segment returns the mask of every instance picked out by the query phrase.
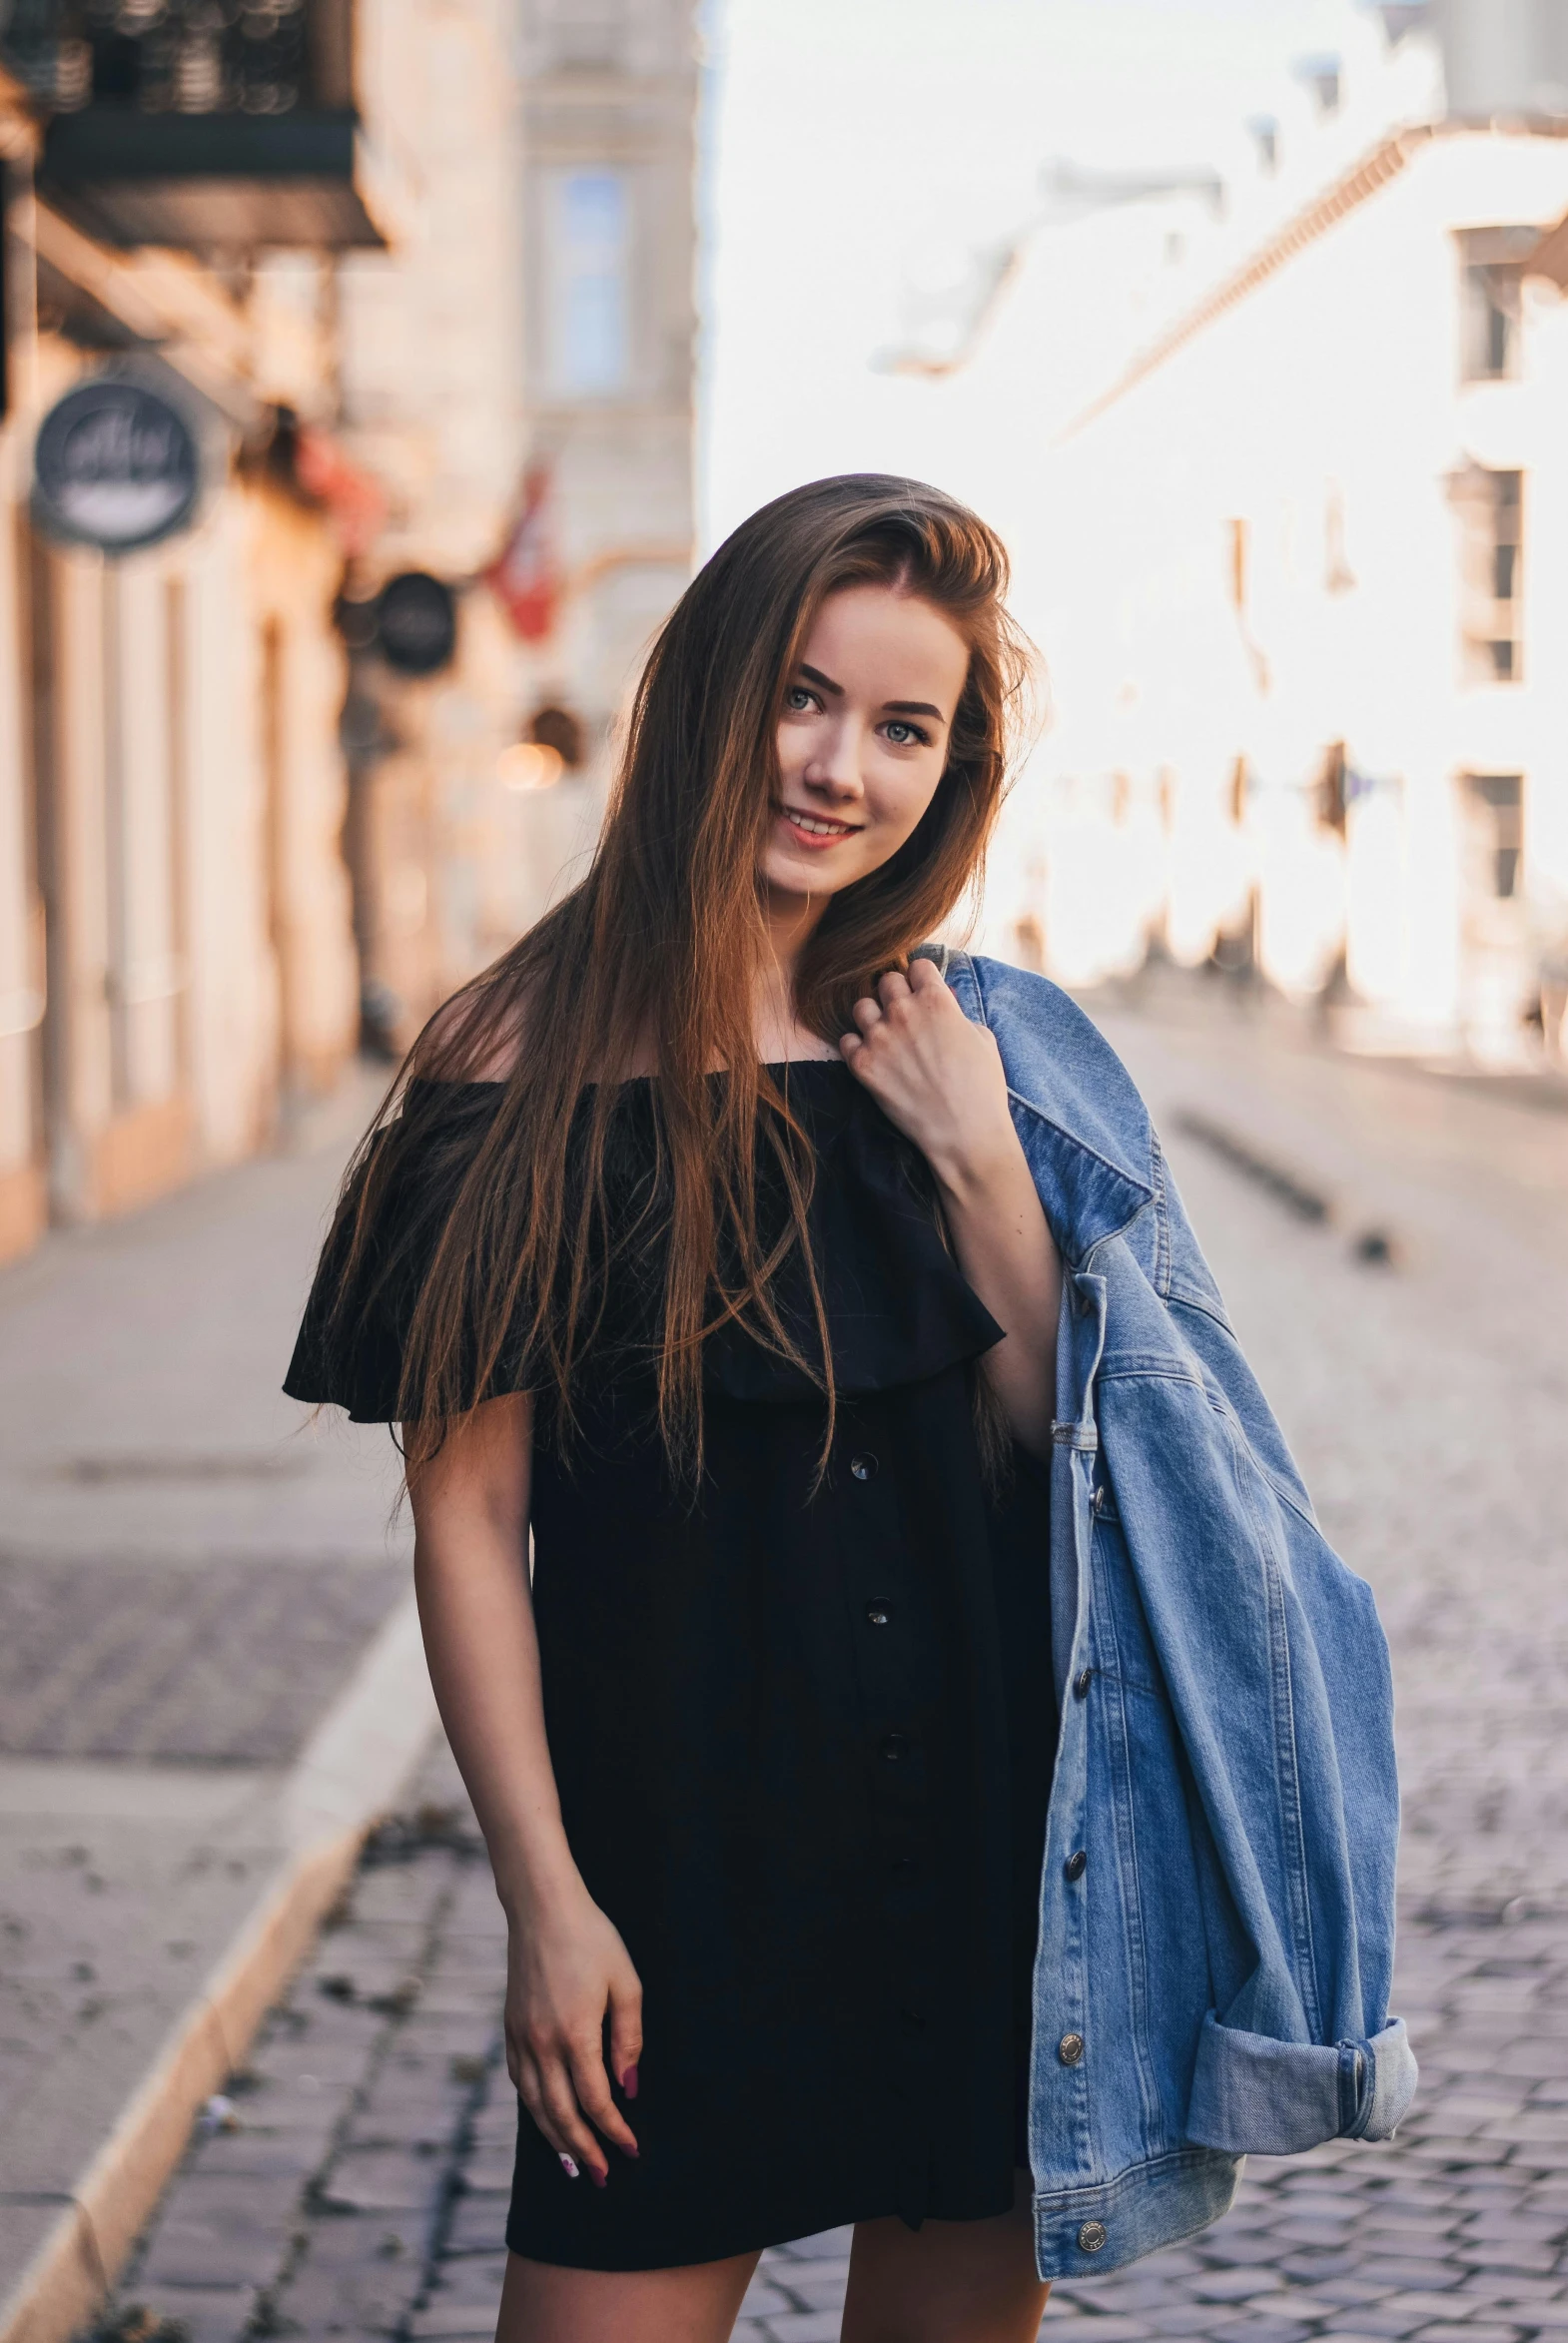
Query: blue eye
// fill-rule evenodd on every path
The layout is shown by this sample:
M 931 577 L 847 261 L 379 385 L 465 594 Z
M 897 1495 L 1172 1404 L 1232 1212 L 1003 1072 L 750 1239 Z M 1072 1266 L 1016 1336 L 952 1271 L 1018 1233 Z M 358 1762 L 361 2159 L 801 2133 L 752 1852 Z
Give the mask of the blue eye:
M 929 734 L 916 725 L 901 719 L 889 720 L 885 729 L 891 744 L 897 746 L 916 744 L 929 745 Z
M 815 696 L 804 686 L 790 686 L 786 688 L 785 707 L 790 712 L 804 712 L 815 704 Z

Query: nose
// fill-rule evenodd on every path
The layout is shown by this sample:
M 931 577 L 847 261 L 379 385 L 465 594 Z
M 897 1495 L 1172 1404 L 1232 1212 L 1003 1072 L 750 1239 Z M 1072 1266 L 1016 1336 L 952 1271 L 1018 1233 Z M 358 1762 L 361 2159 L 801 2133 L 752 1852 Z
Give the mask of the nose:
M 859 760 L 860 730 L 848 713 L 820 730 L 802 776 L 807 786 L 838 802 L 864 794 Z

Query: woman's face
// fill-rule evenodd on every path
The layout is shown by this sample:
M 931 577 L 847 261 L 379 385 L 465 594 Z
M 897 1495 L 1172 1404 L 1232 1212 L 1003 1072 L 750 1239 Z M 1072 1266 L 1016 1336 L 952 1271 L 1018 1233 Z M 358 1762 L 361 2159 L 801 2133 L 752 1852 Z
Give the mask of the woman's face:
M 886 863 L 912 834 L 930 804 L 947 763 L 951 725 L 968 672 L 969 648 L 953 624 L 933 606 L 909 594 L 873 584 L 848 587 L 824 601 L 786 687 L 777 737 L 779 784 L 760 869 L 772 897 L 832 896 Z

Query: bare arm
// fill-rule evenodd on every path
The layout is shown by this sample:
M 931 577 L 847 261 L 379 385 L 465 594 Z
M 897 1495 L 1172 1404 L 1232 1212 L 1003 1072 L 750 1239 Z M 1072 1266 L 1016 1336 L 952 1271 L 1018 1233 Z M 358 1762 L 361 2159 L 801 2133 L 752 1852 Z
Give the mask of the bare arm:
M 608 2159 L 590 2124 L 630 2155 L 638 2153 L 635 2138 L 611 2097 L 603 2062 L 602 2021 L 611 2016 L 611 2066 L 631 2097 L 641 2048 L 641 1989 L 619 1934 L 589 1896 L 566 1843 L 545 1732 L 538 1654 L 526 1562 L 532 1426 L 530 1401 L 519 1395 L 487 1402 L 453 1424 L 438 1455 L 409 1480 L 415 1531 L 414 1579 L 426 1654 L 441 1718 L 484 1836 L 509 1930 L 506 2035 L 509 2069 L 531 2116 L 565 2161 L 604 2185 Z
M 937 1179 L 957 1255 L 970 1284 L 1006 1334 L 981 1362 L 1019 1442 L 1039 1456 L 1049 1456 L 1055 1404 L 1056 1336 L 1061 1303 L 1061 1262 L 1010 1113 L 1001 1057 L 991 1032 L 967 1019 L 930 961 L 916 961 L 908 979 L 895 972 L 881 979 L 877 996 L 855 1003 L 856 1031 L 839 1044 L 849 1065 L 893 1122 L 923 1150 Z

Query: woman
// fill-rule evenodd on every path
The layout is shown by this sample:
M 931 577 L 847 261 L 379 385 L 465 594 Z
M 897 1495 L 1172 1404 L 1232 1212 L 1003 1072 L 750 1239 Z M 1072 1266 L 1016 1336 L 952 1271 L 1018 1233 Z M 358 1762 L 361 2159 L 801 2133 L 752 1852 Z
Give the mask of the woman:
M 580 887 L 431 1022 L 345 1188 L 287 1388 L 403 1427 L 420 1609 L 433 1683 L 511 1924 L 505 2040 L 521 2108 L 499 2335 L 512 2343 L 723 2338 L 766 2243 L 852 2222 L 848 2343 L 1033 2337 L 1052 2274 L 1115 2266 L 1222 2211 L 1244 2149 L 1391 2129 L 1414 2072 L 1398 2021 L 1384 2026 L 1393 1810 L 1386 1667 L 1369 1599 L 1318 1540 L 1300 1484 L 1237 1354 L 1126 1074 L 1054 988 L 992 964 L 918 953 L 981 869 L 1026 668 L 995 535 L 953 500 L 911 481 L 852 476 L 791 492 L 745 522 L 687 589 L 649 658 L 598 855 Z

